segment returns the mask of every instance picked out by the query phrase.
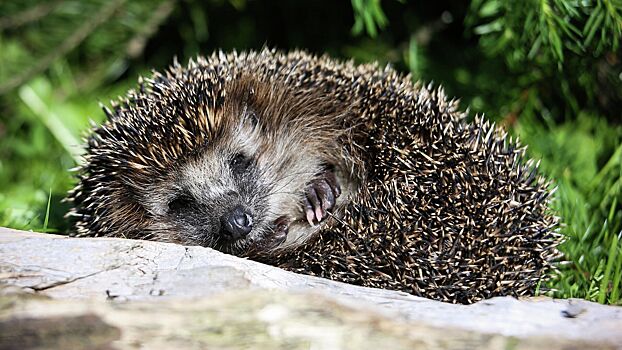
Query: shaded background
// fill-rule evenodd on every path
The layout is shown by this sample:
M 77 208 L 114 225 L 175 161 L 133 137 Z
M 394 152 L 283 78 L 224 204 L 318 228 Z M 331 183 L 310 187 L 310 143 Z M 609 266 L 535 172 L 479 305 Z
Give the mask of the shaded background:
M 70 228 L 63 216 L 68 206 L 60 201 L 75 182 L 68 170 L 80 163 L 81 143 L 91 120 L 98 123 L 104 120 L 98 102 L 107 103 L 135 85 L 138 76 L 166 68 L 176 56 L 182 63 L 199 54 L 210 54 L 216 50 L 257 50 L 265 46 L 286 49 L 300 48 L 360 62 L 376 61 L 393 67 L 418 79 L 444 86 L 448 95 L 460 97 L 462 106 L 470 109 L 471 116 L 482 112 L 522 140 L 532 157 L 542 160 L 541 171 L 559 186 L 552 206 L 564 223 L 560 229 L 568 238 L 562 249 L 565 261 L 547 288 L 556 297 L 580 297 L 605 303 L 620 303 L 622 264 L 622 191 L 622 130 L 620 110 L 622 95 L 622 59 L 619 42 L 622 37 L 622 0 L 423 1 L 365 0 L 340 1 L 162 0 L 49 0 L 1 1 L 0 6 L 0 225 L 37 231 L 66 233 Z

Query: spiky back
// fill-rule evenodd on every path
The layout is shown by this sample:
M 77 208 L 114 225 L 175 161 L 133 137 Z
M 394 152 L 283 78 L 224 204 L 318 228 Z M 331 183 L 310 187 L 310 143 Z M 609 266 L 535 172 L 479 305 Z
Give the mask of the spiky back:
M 374 141 L 368 145 L 370 153 L 378 155 L 369 165 L 370 175 L 358 198 L 349 205 L 341 216 L 322 231 L 318 239 L 297 251 L 282 255 L 277 263 L 292 270 L 359 285 L 398 290 L 433 299 L 457 303 L 470 303 L 495 296 L 506 295 L 519 296 L 532 295 L 536 286 L 558 256 L 556 248 L 561 239 L 555 231 L 557 221 L 548 208 L 549 185 L 536 175 L 532 162 L 522 163 L 524 149 L 517 148 L 491 125 L 479 119 L 472 124 L 457 123 L 455 128 L 437 128 L 417 143 L 410 136 L 420 131 L 414 122 L 385 119 L 374 124 L 379 130 Z M 438 109 L 433 102 L 425 114 L 437 116 Z

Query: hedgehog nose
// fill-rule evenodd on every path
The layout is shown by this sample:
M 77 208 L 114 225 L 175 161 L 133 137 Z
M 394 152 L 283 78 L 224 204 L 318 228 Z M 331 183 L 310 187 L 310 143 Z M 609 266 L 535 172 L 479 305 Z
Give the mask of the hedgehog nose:
M 224 229 L 224 233 L 227 239 L 235 240 L 240 239 L 244 237 L 251 231 L 253 224 L 253 218 L 248 210 L 241 206 L 236 206 L 232 211 L 227 214 L 223 215 L 221 219 Z

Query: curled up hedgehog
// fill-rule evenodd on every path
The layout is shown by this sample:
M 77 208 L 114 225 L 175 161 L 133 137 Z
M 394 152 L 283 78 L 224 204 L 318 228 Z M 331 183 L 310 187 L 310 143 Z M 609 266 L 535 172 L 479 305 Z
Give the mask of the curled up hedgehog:
M 356 65 L 298 51 L 287 54 L 266 49 L 260 52 L 219 54 L 191 61 L 186 68 L 176 63 L 165 72 L 139 81 L 139 88 L 105 110 L 108 120 L 91 133 L 78 184 L 69 195 L 77 236 L 115 236 L 204 246 L 300 272 L 360 285 L 398 290 L 443 301 L 467 303 L 499 295 L 531 295 L 558 255 L 557 219 L 549 209 L 550 185 L 537 174 L 537 165 L 524 158 L 524 150 L 497 128 L 479 118 L 470 124 L 455 102 L 447 99 L 442 90 L 414 84 L 409 77 L 375 65 Z

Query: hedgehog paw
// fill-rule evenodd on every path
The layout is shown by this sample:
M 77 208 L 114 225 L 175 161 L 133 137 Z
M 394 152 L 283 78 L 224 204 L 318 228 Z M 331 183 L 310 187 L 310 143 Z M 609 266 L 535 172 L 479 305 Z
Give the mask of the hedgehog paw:
M 341 193 L 341 189 L 333 171 L 327 170 L 318 179 L 314 180 L 308 185 L 305 196 L 304 207 L 306 218 L 310 225 L 315 226 L 328 216 L 328 211 L 334 208 L 337 199 Z

